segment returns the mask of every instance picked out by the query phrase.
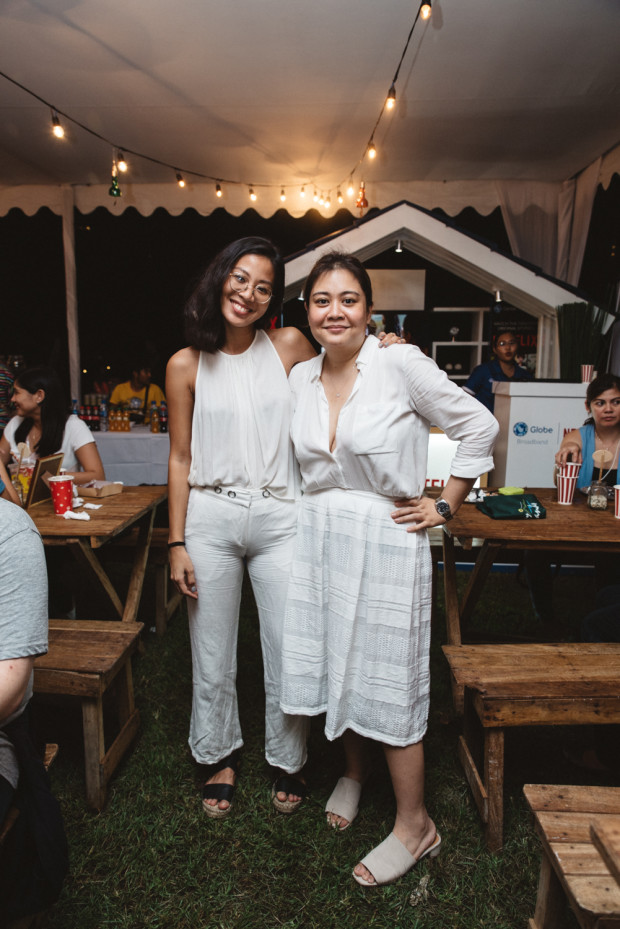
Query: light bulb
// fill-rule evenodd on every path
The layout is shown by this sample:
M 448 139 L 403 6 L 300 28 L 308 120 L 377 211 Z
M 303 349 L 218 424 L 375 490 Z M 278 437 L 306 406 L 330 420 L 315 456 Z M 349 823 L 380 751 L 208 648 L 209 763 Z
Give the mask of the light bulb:
M 281 202 L 285 202 L 286 200 L 286 195 L 284 189 L 284 188 L 281 189 L 280 198 Z
M 388 95 L 386 102 L 386 107 L 390 110 L 395 107 L 396 99 L 396 95 L 395 86 L 392 82 Z
M 326 202 L 325 201 L 323 193 L 321 193 L 319 200 L 319 204 L 322 205 Z
M 184 188 L 186 185 L 186 183 L 181 173 L 177 171 L 176 175 L 176 179 L 177 183 L 180 188 Z
M 252 187 L 250 187 L 249 190 L 249 196 L 252 202 L 257 200 L 257 196 Z
M 349 185 L 347 189 L 347 194 L 350 198 L 354 195 L 355 191 L 353 185 L 352 177 L 349 182 Z
M 303 198 L 305 198 L 305 188 L 306 187 L 302 186 L 300 192 L 300 196 Z
M 215 189 L 216 197 L 221 198 L 222 196 L 222 189 L 219 183 L 217 183 Z
M 338 203 L 342 204 L 343 202 L 343 198 L 342 194 L 340 190 L 338 190 L 337 195 L 337 197 Z
M 395 248 L 396 253 L 402 253 L 403 249 L 402 248 L 402 243 L 400 239 L 397 241 L 396 250 Z
M 371 141 L 368 147 L 368 156 L 371 160 L 375 158 L 377 153 L 376 150 L 375 145 L 373 141 Z
M 421 4 L 419 12 L 420 15 L 423 20 L 427 20 L 430 18 L 432 10 L 431 7 L 431 0 L 427 0 Z
M 313 196 L 313 201 L 315 202 L 319 202 L 319 196 L 316 190 L 315 188 Z
M 331 200 L 329 194 L 328 194 L 325 200 L 325 206 L 328 210 L 331 206 Z
M 119 170 L 124 173 L 128 170 L 128 165 L 125 159 L 123 152 L 119 151 L 118 154 L 117 165 Z
M 60 139 L 64 137 L 65 134 L 64 129 L 60 123 L 58 115 L 54 112 L 52 112 L 52 131 L 55 137 Z

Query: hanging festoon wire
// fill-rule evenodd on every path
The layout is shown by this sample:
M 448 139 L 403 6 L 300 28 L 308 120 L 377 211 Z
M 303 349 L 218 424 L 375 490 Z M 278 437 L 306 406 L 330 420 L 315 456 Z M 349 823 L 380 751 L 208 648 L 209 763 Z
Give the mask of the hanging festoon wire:
M 78 127 L 90 135 L 111 146 L 115 154 L 109 195 L 116 198 L 122 195 L 117 172 L 125 172 L 128 168 L 125 153 L 173 171 L 179 187 L 186 187 L 186 176 L 212 181 L 214 185 L 214 194 L 217 199 L 222 197 L 222 184 L 248 187 L 250 199 L 254 202 L 258 199 L 252 185 L 245 180 L 223 178 L 179 167 L 144 153 L 119 145 L 63 111 L 5 73 L 0 70 L 0 76 L 49 108 L 51 115 L 51 126 L 54 136 L 62 140 L 66 132 L 60 121 L 60 117 Z M 375 139 L 375 135 L 384 111 L 395 109 L 397 96 L 396 91 L 400 70 L 411 41 L 418 18 L 428 21 L 432 12 L 431 0 L 425 0 L 419 6 L 412 26 L 410 30 L 397 68 L 366 146 L 355 167 L 336 186 L 338 204 L 343 202 L 341 190 L 346 186 L 347 195 L 352 198 L 356 196 L 354 176 L 367 154 L 370 159 L 376 159 L 378 154 Z M 368 207 L 365 184 L 362 180 L 357 193 L 356 206 L 362 211 Z M 328 191 L 327 197 L 321 192 L 321 197 L 314 186 L 314 202 L 319 203 L 327 208 L 331 208 L 331 196 Z M 260 184 L 265 188 L 280 188 L 280 201 L 286 201 L 286 185 Z M 301 185 L 300 198 L 305 198 L 305 185 Z M 306 184 L 312 184 L 311 178 L 307 178 Z

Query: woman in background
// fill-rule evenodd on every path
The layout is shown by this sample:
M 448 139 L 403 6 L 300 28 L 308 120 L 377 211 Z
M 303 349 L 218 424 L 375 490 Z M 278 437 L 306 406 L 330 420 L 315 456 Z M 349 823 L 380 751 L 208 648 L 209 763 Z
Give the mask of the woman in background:
M 40 457 L 63 452 L 63 469 L 72 476 L 75 484 L 82 485 L 94 480 L 105 480 L 105 473 L 93 435 L 83 421 L 68 412 L 68 407 L 59 378 L 50 367 L 33 367 L 18 374 L 14 384 L 12 399 L 17 415 L 10 419 L 0 440 L 0 460 L 7 466 L 11 460 L 19 461 L 20 455 L 17 446 L 24 442 L 30 451 L 26 457 Z
M 335 828 L 346 829 L 357 814 L 362 785 L 369 774 L 368 739 L 383 746 L 396 798 L 396 820 L 392 834 L 355 867 L 353 877 L 364 886 L 383 884 L 400 877 L 425 855 L 437 855 L 441 839 L 425 808 L 423 745 L 429 707 L 429 658 L 432 566 L 426 529 L 444 524 L 458 509 L 478 476 L 492 467 L 491 453 L 498 426 L 489 412 L 454 384 L 418 349 L 407 344 L 380 353 L 378 340 L 366 333 L 372 310 L 372 290 L 368 273 L 355 257 L 335 252 L 319 258 L 306 283 L 305 299 L 311 331 L 325 353 L 293 369 L 290 380 L 295 404 L 291 435 L 301 469 L 303 489 L 284 629 L 281 708 L 287 713 L 311 716 L 326 713 L 325 733 L 328 739 L 343 738 L 347 767 L 327 804 L 328 822 Z M 430 421 L 442 427 L 451 439 L 460 441 L 441 500 L 424 497 Z

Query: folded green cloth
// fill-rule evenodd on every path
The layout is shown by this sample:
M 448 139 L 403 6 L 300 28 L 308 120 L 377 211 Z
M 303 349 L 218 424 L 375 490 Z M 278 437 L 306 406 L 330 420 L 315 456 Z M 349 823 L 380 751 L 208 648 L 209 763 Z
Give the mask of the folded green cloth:
M 541 519 L 546 517 L 546 510 L 534 494 L 525 493 L 520 495 L 508 496 L 502 495 L 485 497 L 483 501 L 476 504 L 477 508 L 486 515 L 494 519 Z

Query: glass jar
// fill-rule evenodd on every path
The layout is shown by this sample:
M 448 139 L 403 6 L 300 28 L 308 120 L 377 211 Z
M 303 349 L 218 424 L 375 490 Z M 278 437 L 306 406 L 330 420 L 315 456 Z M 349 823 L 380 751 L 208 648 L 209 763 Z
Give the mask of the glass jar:
M 600 482 L 593 482 L 589 488 L 587 500 L 590 508 L 598 510 L 603 510 L 607 508 L 608 504 L 608 497 L 606 485 Z

